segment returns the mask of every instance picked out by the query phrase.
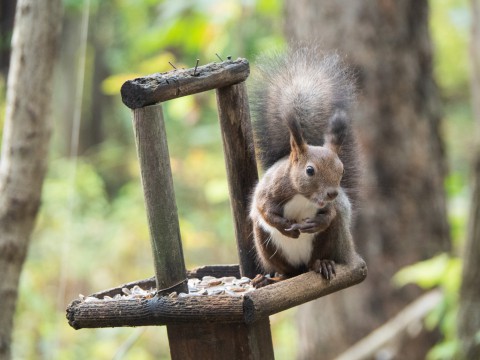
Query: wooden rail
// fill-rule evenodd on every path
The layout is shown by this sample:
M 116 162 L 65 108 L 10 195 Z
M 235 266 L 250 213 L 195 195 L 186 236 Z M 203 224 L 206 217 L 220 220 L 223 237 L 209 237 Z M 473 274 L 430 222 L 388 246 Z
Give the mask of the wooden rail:
M 337 274 L 330 282 L 317 273 L 309 272 L 266 287 L 257 289 L 242 296 L 221 295 L 173 297 L 163 296 L 150 299 L 112 300 L 103 300 L 87 302 L 80 300 L 73 301 L 67 310 L 70 325 L 76 329 L 106 327 L 129 326 L 165 325 L 186 323 L 190 324 L 207 322 L 222 323 L 229 323 L 242 322 L 250 324 L 279 312 L 340 290 L 363 281 L 367 274 L 366 264 L 358 257 L 355 262 L 348 266 L 340 265 L 336 266 Z M 122 287 L 132 287 L 138 284 L 147 288 L 153 283 L 146 283 L 142 281 L 120 286 L 107 292 L 89 295 L 102 299 L 106 295 L 110 296 L 122 293 Z M 223 267 L 204 267 L 201 275 L 221 275 L 218 270 Z M 199 272 L 193 272 L 196 276 Z
M 122 100 L 127 107 L 135 109 L 180 97 L 229 86 L 245 81 L 249 75 L 249 65 L 247 60 L 242 58 L 232 61 L 227 61 L 220 63 L 213 63 L 197 67 L 197 69 L 179 69 L 164 73 L 159 73 L 127 81 L 123 85 L 121 89 Z

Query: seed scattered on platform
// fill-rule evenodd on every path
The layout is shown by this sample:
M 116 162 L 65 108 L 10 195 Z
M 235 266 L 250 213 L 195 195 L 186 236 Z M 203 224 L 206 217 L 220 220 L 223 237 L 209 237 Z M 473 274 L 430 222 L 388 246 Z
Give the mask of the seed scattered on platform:
M 126 295 L 131 295 L 131 291 L 127 288 L 122 288 L 122 292 Z
M 251 284 L 251 279 L 244 277 L 239 279 L 230 276 L 218 278 L 210 276 L 204 276 L 201 280 L 197 278 L 188 279 L 188 293 L 179 293 L 173 292 L 167 295 L 170 298 L 180 298 L 192 296 L 211 296 L 220 295 L 241 296 L 256 289 Z M 121 293 L 108 295 L 104 295 L 102 299 L 92 296 L 86 296 L 79 294 L 80 300 L 85 302 L 104 301 L 127 300 L 132 300 L 151 299 L 156 295 L 157 290 L 153 288 L 146 290 L 137 285 L 130 288 L 126 287 L 121 288 Z

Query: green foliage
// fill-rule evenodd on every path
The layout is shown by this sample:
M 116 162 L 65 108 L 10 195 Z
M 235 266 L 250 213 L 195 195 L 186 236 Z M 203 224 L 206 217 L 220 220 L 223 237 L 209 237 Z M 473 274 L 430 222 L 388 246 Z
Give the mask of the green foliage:
M 429 259 L 415 264 L 402 269 L 394 276 L 394 283 L 398 286 L 403 286 L 410 283 L 414 283 L 425 289 L 440 287 L 443 291 L 443 298 L 440 304 L 429 314 L 425 320 L 427 328 L 432 329 L 439 327 L 444 337 L 443 341 L 433 347 L 427 356 L 429 360 L 453 359 L 459 345 L 456 333 L 456 317 L 458 309 L 458 296 L 460 285 L 462 263 L 460 258 L 452 257 L 447 254 L 441 254 Z
M 437 80 L 445 97 L 450 98 L 462 98 L 469 87 L 469 59 L 466 53 L 468 46 L 470 19 L 470 9 L 466 0 L 437 0 L 430 3 L 431 7 L 431 11 L 430 24 L 436 57 L 435 60 L 435 71 Z
M 413 282 L 425 289 L 428 289 L 440 285 L 450 285 L 446 286 L 451 290 L 451 282 L 452 268 L 457 269 L 459 264 L 457 259 L 451 259 L 448 255 L 444 253 L 428 260 L 422 261 L 410 266 L 404 268 L 395 274 L 394 281 L 397 286 L 402 286 Z M 453 274 L 456 275 L 456 270 Z

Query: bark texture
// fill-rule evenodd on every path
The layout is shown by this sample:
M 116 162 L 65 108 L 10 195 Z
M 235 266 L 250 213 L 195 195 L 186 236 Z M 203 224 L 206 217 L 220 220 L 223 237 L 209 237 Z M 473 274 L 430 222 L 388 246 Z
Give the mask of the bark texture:
M 186 69 L 178 69 L 163 73 L 158 73 L 151 75 L 126 81 L 121 88 L 122 100 L 127 107 L 135 109 L 180 97 L 220 88 L 236 84 L 245 81 L 249 75 L 249 62 L 245 59 L 240 58 L 233 61 L 230 60 L 219 63 L 212 63 L 194 68 Z
M 274 356 L 271 336 L 269 318 L 250 324 L 239 323 L 224 325 L 204 323 L 200 324 L 189 324 L 188 326 L 172 325 L 167 327 L 171 356 L 172 360 L 198 359 L 213 360 L 229 359 L 242 360 L 260 359 L 265 360 L 274 360 Z
M 354 285 L 364 280 L 367 274 L 367 269 L 362 259 L 356 258 L 350 266 L 338 265 L 336 277 L 329 281 L 313 271 L 246 293 L 241 296 L 220 295 L 210 296 L 157 296 L 153 298 L 136 299 L 104 300 L 104 296 L 114 296 L 122 293 L 123 286 L 129 288 L 138 285 L 145 289 L 155 284 L 150 278 L 93 294 L 88 297 L 95 297 L 103 300 L 93 301 L 74 300 L 67 308 L 67 318 L 71 326 L 76 329 L 123 326 L 134 326 L 184 324 L 189 324 L 207 322 L 218 323 L 241 322 L 250 324 L 266 320 L 269 316 L 295 306 L 332 293 Z M 216 273 L 224 267 L 216 265 L 203 268 L 189 274 L 201 271 L 205 273 Z
M 443 185 L 445 170 L 444 152 L 439 133 L 439 107 L 437 91 L 432 75 L 432 52 L 428 29 L 428 6 L 425 0 L 394 1 L 390 0 L 342 1 L 286 0 L 286 33 L 291 42 L 315 41 L 328 50 L 338 50 L 357 73 L 359 95 L 357 108 L 353 115 L 364 157 L 363 198 L 357 211 L 357 220 L 353 234 L 359 254 L 364 257 L 369 268 L 369 278 L 361 285 L 307 305 L 299 312 L 300 344 L 300 359 L 316 359 L 320 353 L 326 359 L 334 356 L 393 316 L 420 293 L 414 288 L 394 289 L 391 282 L 392 275 L 403 266 L 417 262 L 449 248 L 449 234 Z M 397 358 L 422 358 L 429 344 L 417 337 L 416 341 L 400 347 Z
M 143 107 L 133 111 L 133 125 L 140 168 L 150 235 L 157 287 L 169 293 L 175 291 L 184 292 L 188 291 L 185 265 L 181 240 L 177 208 L 175 198 L 167 140 L 162 108 L 160 104 L 159 105 Z
M 250 196 L 255 185 L 258 181 L 258 176 L 255 155 L 253 149 L 253 139 L 247 93 L 245 82 L 229 86 L 223 87 L 216 90 L 219 117 L 229 189 L 230 199 L 240 266 L 241 275 L 253 278 L 259 273 L 254 252 L 251 250 L 254 246 L 252 222 L 248 216 L 249 212 Z
M 3 277 L 0 286 L 0 359 L 10 359 L 10 343 L 19 277 L 28 247 L 29 239 L 40 203 L 41 189 L 47 166 L 48 147 L 50 135 L 50 122 L 48 118 L 50 109 L 52 76 L 56 49 L 56 42 L 61 20 L 61 0 L 20 0 L 17 6 L 12 44 L 12 52 L 7 91 L 7 104 L 0 164 L 0 273 Z
M 461 346 L 462 357 L 466 359 L 476 359 L 480 358 L 480 343 L 478 339 L 480 332 L 480 290 L 480 264 L 478 260 L 480 257 L 480 24 L 480 0 L 471 0 L 472 12 L 472 26 L 471 57 L 472 71 L 471 75 L 472 101 L 473 112 L 476 123 L 476 158 L 472 173 L 473 187 L 472 201 L 467 238 L 467 242 L 464 251 L 464 260 L 461 289 L 459 299 L 458 330 Z

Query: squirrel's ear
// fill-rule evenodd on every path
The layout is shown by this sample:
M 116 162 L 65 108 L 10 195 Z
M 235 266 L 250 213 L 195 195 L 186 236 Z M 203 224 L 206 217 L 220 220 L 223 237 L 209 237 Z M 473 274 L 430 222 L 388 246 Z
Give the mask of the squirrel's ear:
M 324 147 L 328 148 L 329 149 L 338 155 L 340 153 L 341 149 L 341 143 L 336 140 L 339 140 L 330 134 L 327 134 L 326 137 Z
M 345 111 L 337 110 L 332 117 L 329 122 L 329 126 L 326 134 L 324 146 L 328 148 L 339 155 L 342 145 L 349 131 L 348 126 L 348 119 Z
M 289 117 L 287 123 L 289 128 L 290 134 L 290 142 L 291 152 L 290 157 L 293 161 L 297 161 L 301 157 L 307 152 L 307 147 L 302 135 L 301 129 L 298 122 L 293 117 Z

